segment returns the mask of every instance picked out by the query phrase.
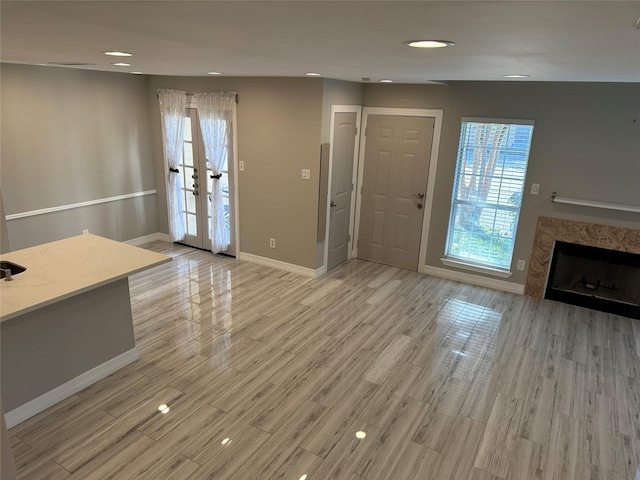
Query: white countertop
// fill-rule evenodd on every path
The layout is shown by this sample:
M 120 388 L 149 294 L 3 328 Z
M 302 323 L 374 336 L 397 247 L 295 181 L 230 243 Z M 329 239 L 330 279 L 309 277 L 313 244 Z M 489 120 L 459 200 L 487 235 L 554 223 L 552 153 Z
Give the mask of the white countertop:
M 4 321 L 129 276 L 152 267 L 171 261 L 171 257 L 98 236 L 87 234 L 0 255 L 1 260 L 9 261 L 27 268 L 24 272 L 13 276 L 13 281 L 0 280 L 0 321 Z

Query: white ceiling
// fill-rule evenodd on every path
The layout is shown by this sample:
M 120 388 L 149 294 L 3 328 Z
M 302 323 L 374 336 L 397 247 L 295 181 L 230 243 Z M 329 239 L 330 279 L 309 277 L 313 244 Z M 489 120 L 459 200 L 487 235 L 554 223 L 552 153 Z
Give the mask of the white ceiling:
M 305 72 L 320 72 L 324 77 L 354 81 L 367 77 L 374 81 L 385 78 L 404 83 L 456 80 L 503 80 L 505 74 L 528 74 L 531 81 L 583 81 L 640 82 L 640 30 L 634 27 L 640 15 L 640 1 L 377 1 L 2 1 L 1 6 L 0 58 L 3 62 L 42 64 L 50 62 L 83 62 L 95 64 L 76 68 L 112 71 L 141 71 L 148 74 L 191 76 L 205 76 L 207 71 L 217 71 L 229 76 L 303 76 Z M 407 40 L 433 38 L 455 41 L 455 47 L 431 50 L 412 49 L 404 45 Z M 110 63 L 118 60 L 101 54 L 108 49 L 132 52 L 131 67 L 114 67 Z

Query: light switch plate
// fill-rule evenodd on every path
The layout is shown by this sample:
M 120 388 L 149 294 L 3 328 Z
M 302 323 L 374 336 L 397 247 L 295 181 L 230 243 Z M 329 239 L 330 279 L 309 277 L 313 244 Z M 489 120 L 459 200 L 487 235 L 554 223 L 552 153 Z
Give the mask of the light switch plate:
M 302 169 L 302 176 L 301 178 L 306 180 L 310 180 L 310 170 L 308 169 Z
M 244 171 L 245 168 L 244 161 L 239 161 L 238 164 L 239 171 Z
M 526 266 L 525 260 L 518 260 L 517 263 L 517 270 L 522 271 L 526 270 L 525 269 L 525 264 Z
M 538 195 L 540 190 L 540 184 L 534 183 L 532 183 L 531 190 L 531 194 L 536 195 Z

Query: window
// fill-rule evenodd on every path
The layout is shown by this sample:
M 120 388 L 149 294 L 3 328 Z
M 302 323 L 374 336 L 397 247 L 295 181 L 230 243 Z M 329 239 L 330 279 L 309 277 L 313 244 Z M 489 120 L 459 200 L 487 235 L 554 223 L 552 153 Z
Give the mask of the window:
M 463 118 L 460 137 L 445 258 L 473 266 L 509 272 L 511 263 L 533 130 L 533 122 L 468 118 Z

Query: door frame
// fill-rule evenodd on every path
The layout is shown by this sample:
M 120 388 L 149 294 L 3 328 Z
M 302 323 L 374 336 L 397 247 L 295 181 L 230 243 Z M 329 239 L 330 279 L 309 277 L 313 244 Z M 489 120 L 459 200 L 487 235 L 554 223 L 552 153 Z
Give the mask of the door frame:
M 358 163 L 356 206 L 355 210 L 353 244 L 352 257 L 357 258 L 358 251 L 359 229 L 362 199 L 365 148 L 366 144 L 366 129 L 369 115 L 409 116 L 430 118 L 434 118 L 434 127 L 427 181 L 426 199 L 424 203 L 422 227 L 417 271 L 423 273 L 426 257 L 428 238 L 432 213 L 435 183 L 443 116 L 443 109 L 423 109 L 376 107 L 363 107 L 360 137 L 360 143 Z
M 360 138 L 362 130 L 361 124 L 362 118 L 362 107 L 359 105 L 331 105 L 330 125 L 328 183 L 328 189 L 326 211 L 330 213 L 330 206 L 332 195 L 332 181 L 334 150 L 334 139 L 335 117 L 337 113 L 356 113 L 356 124 L 357 132 L 354 138 L 354 149 L 352 171 L 352 182 L 354 186 L 351 193 L 351 197 L 349 235 L 350 237 L 347 249 L 347 260 L 353 258 L 353 249 L 355 234 L 354 230 L 355 226 L 356 187 L 358 179 L 358 163 L 360 142 Z M 324 244 L 324 257 L 323 264 L 325 268 L 328 268 L 328 258 L 330 231 L 330 223 L 331 215 L 327 214 Z
M 233 217 L 234 221 L 235 249 L 234 255 L 236 259 L 239 257 L 240 251 L 240 237 L 239 214 L 239 162 L 238 143 L 237 106 L 237 102 L 232 115 L 233 155 L 232 164 L 233 162 L 233 178 L 234 194 Z
M 239 205 L 239 163 L 237 127 L 237 105 L 233 110 L 232 120 L 233 150 L 233 162 L 234 206 L 234 216 L 235 252 L 235 257 L 238 258 L 240 251 Z M 163 153 L 165 199 L 167 208 L 167 220 L 169 225 L 171 221 L 170 216 L 169 191 L 168 189 L 169 168 Z M 185 110 L 192 109 L 197 110 L 197 103 L 194 99 L 193 94 L 187 94 Z M 199 130 L 199 123 L 197 121 Z M 164 144 L 163 151 L 164 153 Z

